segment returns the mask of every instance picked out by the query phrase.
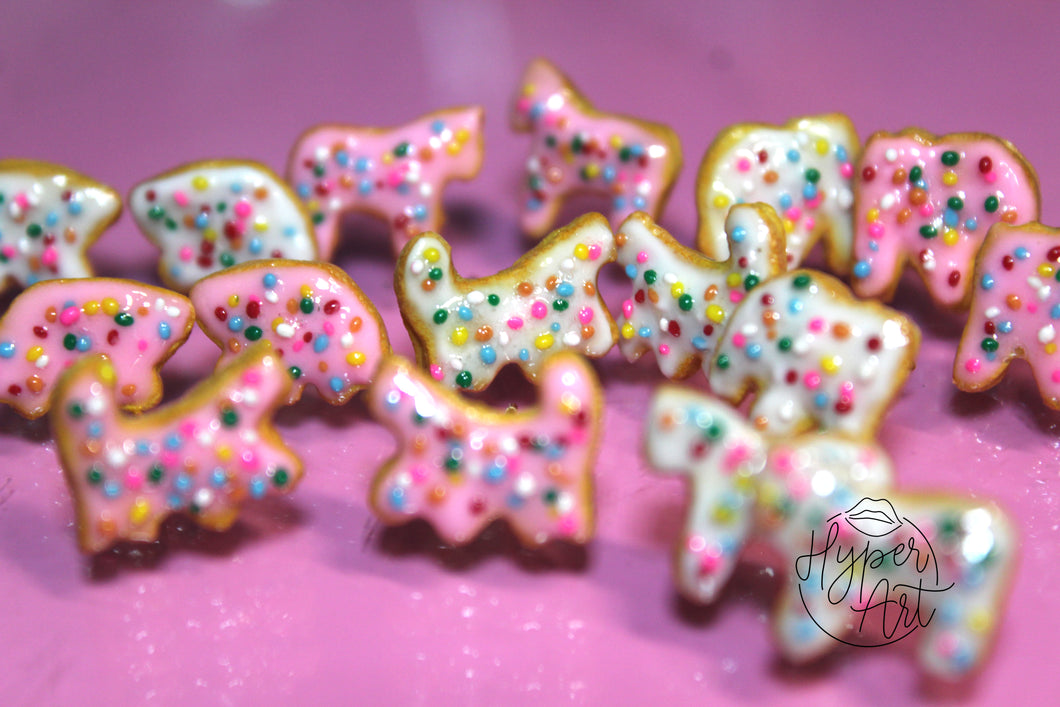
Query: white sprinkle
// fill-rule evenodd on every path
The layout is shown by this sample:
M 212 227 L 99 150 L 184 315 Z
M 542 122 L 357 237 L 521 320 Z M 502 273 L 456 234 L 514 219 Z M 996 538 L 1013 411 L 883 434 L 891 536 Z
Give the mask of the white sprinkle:
M 659 318 L 659 328 L 662 330 L 666 330 L 668 327 L 669 321 L 666 317 Z
M 214 435 L 205 430 L 200 432 L 196 435 L 196 439 L 200 446 L 205 447 L 209 447 L 213 446 L 215 439 Z
M 885 151 L 884 156 L 887 162 L 894 162 L 897 158 L 897 150 L 893 148 L 890 148 Z
M 127 460 L 126 455 L 118 448 L 110 448 L 107 453 L 107 463 L 113 467 L 120 467 L 124 465 Z
M 880 209 L 885 211 L 890 209 L 894 206 L 896 199 L 893 192 L 888 192 L 881 198 L 880 203 Z
M 408 472 L 401 472 L 395 476 L 395 482 L 397 486 L 403 487 L 407 487 L 411 485 L 412 481 L 411 474 Z
M 744 336 L 750 337 L 755 335 L 758 332 L 759 328 L 756 324 L 752 323 L 747 323 L 742 327 L 741 332 Z
M 574 265 L 574 260 L 571 258 L 565 258 L 561 263 L 561 268 L 565 270 L 569 270 L 573 269 Z
M 875 355 L 871 355 L 863 362 L 859 370 L 859 375 L 862 380 L 868 380 L 872 378 L 877 374 L 879 367 L 879 357 Z
M 49 356 L 45 354 L 40 356 L 36 361 L 35 364 L 38 369 L 43 369 L 48 365 L 49 361 Z
M 165 300 L 160 297 L 155 300 L 154 309 L 157 310 L 162 311 L 166 309 Z
M 413 275 L 417 275 L 421 274 L 424 268 L 423 262 L 418 260 L 414 260 L 410 265 L 410 270 Z
M 663 281 L 667 284 L 673 284 L 677 282 L 677 277 L 675 273 L 669 272 L 663 275 Z
M 93 397 L 87 402 L 85 406 L 89 414 L 94 416 L 100 414 L 103 410 L 104 404 L 101 398 L 97 397 Z
M 1031 289 L 1039 289 L 1042 285 L 1042 281 L 1039 277 L 1031 275 L 1027 279 L 1027 283 Z
M 468 303 L 472 305 L 476 305 L 480 304 L 485 300 L 485 296 L 482 292 L 477 290 L 473 290 L 467 294 L 466 298 Z
M 808 353 L 811 347 L 814 338 L 811 334 L 795 340 L 792 349 L 796 354 L 801 355 Z
M 1000 308 L 996 306 L 988 308 L 984 312 L 985 316 L 990 319 L 997 317 L 1001 312 Z
M 278 324 L 275 329 L 277 336 L 286 339 L 290 339 L 296 334 L 293 326 L 287 322 L 283 322 Z
M 778 411 L 777 415 L 782 421 L 789 422 L 794 418 L 794 399 L 788 398 L 783 403 Z
M 166 313 L 169 317 L 174 318 L 180 316 L 181 312 L 180 308 L 175 306 L 171 306 L 166 309 Z
M 212 502 L 214 497 L 212 491 L 207 488 L 201 488 L 195 492 L 194 497 L 195 503 L 198 507 L 203 508 L 209 506 Z
M 507 346 L 510 340 L 510 338 L 507 332 L 499 332 L 498 337 L 499 343 L 503 346 Z
M 841 189 L 838 194 L 837 199 L 839 207 L 845 210 L 851 207 L 853 200 L 853 195 L 851 189 Z
M 350 348 L 354 343 L 354 337 L 352 333 L 346 331 L 340 339 L 340 342 L 343 348 Z
M 536 482 L 531 474 L 525 472 L 520 474 L 516 481 L 515 490 L 520 496 L 527 496 L 533 493 L 536 486 Z
M 278 303 L 278 294 L 273 290 L 267 290 L 264 294 L 265 300 L 272 304 Z
M 423 182 L 420 186 L 419 190 L 422 197 L 429 197 L 433 194 L 433 189 L 431 184 L 427 182 Z
M 561 493 L 556 500 L 555 507 L 556 511 L 562 514 L 568 513 L 573 509 L 574 503 L 572 495 L 567 493 Z
M 251 408 L 256 406 L 258 402 L 258 395 L 253 389 L 247 388 L 243 390 L 243 405 L 246 407 Z
M 319 146 L 315 151 L 314 156 L 317 161 L 323 162 L 327 160 L 329 156 L 329 148 L 326 146 Z
M 464 367 L 462 361 L 462 357 L 458 355 L 451 355 L 448 360 L 448 364 L 453 370 L 458 371 L 462 371 Z
M 539 159 L 535 156 L 531 156 L 527 162 L 527 170 L 531 172 L 536 172 L 540 171 L 540 164 Z
M 1049 343 L 1055 339 L 1055 329 L 1053 324 L 1049 324 L 1042 328 L 1038 332 L 1038 338 L 1041 344 Z
M 1051 286 L 1047 285 L 1043 285 L 1042 287 L 1037 290 L 1037 295 L 1040 301 L 1044 301 L 1050 298 L 1051 290 Z
M 566 333 L 563 337 L 563 342 L 566 346 L 571 347 L 575 346 L 579 344 L 581 340 L 580 333 L 573 331 L 571 331 Z

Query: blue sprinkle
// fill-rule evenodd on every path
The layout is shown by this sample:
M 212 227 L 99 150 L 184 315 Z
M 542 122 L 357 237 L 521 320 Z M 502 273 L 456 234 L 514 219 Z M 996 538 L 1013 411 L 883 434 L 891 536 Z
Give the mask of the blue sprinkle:
M 304 200 L 308 199 L 312 193 L 309 185 L 301 181 L 296 187 L 296 191 L 299 197 Z
M 151 448 L 150 443 L 145 440 L 141 440 L 136 442 L 136 454 L 139 456 L 145 456 L 151 453 Z
M 92 421 L 87 427 L 87 433 L 90 438 L 97 439 L 102 436 L 103 430 L 102 424 L 98 421 Z
M 1012 331 L 1013 325 L 1011 321 L 1006 320 L 998 323 L 997 328 L 999 332 L 1008 334 Z
M 855 265 L 853 271 L 856 278 L 867 278 L 871 272 L 871 266 L 866 260 L 860 260 Z
M 482 362 L 488 365 L 492 365 L 496 360 L 496 354 L 493 348 L 489 345 L 485 345 L 480 348 L 479 356 Z
M 170 275 L 175 279 L 180 277 L 182 271 L 180 267 L 176 265 L 169 267 Z
M 263 241 L 259 238 L 255 237 L 250 240 L 248 246 L 248 251 L 253 255 L 257 255 L 261 253 L 263 249 Z
M 527 210 L 532 211 L 536 211 L 543 207 L 543 202 L 535 198 L 528 198 L 526 204 Z
M 614 180 L 616 175 L 616 171 L 613 166 L 608 165 L 604 168 L 602 172 L 602 178 L 605 183 L 610 183 Z
M 925 180 L 921 179 L 914 183 L 915 187 L 925 190 L 927 190 L 927 184 Z
M 800 618 L 795 624 L 793 628 L 793 637 L 799 644 L 803 644 L 811 640 L 818 638 L 819 629 L 812 619 L 808 618 Z
M 50 211 L 45 218 L 45 224 L 49 227 L 54 227 L 58 223 L 59 219 L 59 214 L 55 211 Z
M 276 285 L 277 279 L 274 273 L 266 273 L 263 278 L 263 283 L 265 287 L 269 289 L 273 288 Z
M 106 497 L 111 498 L 117 498 L 121 492 L 121 486 L 116 480 L 107 480 L 103 486 L 103 491 Z
M 800 160 L 800 154 L 797 150 L 793 148 L 787 152 L 787 158 L 789 162 L 795 163 Z
M 836 145 L 835 150 L 835 154 L 837 161 L 842 162 L 846 162 L 848 156 L 847 151 L 845 147 L 841 145 Z
M 77 340 L 75 346 L 76 350 L 83 353 L 91 349 L 91 339 L 86 335 L 81 335 Z
M 642 338 L 650 338 L 652 334 L 652 329 L 649 327 L 642 327 L 637 330 L 637 335 Z
M 16 350 L 14 342 L 6 341 L 4 342 L 0 342 L 0 357 L 5 358 L 10 358 L 14 356 Z
M 333 392 L 338 393 L 342 391 L 344 387 L 344 380 L 340 377 L 336 376 L 329 379 L 329 386 Z
M 283 228 L 283 235 L 286 237 L 293 237 L 297 235 L 298 231 L 296 227 L 292 225 L 289 225 Z
M 329 337 L 325 334 L 319 334 L 313 341 L 313 349 L 315 353 L 320 354 L 326 350 L 330 342 Z
M 827 406 L 828 402 L 828 397 L 824 392 L 818 393 L 814 396 L 814 402 L 815 406 L 819 408 L 823 408 Z
M 171 510 L 177 510 L 183 506 L 183 502 L 179 495 L 173 494 L 167 495 L 167 507 Z
M 616 196 L 613 201 L 613 208 L 617 210 L 625 209 L 626 205 L 626 201 L 625 198 L 621 196 Z
M 409 192 L 409 186 L 407 182 L 403 182 L 398 184 L 395 190 L 398 194 L 407 195 Z
M 368 171 L 371 165 L 370 160 L 366 157 L 362 157 L 357 158 L 355 162 L 354 170 L 358 173 L 363 173 Z
M 36 284 L 40 279 L 38 275 L 34 273 L 30 273 L 32 274 L 27 275 L 27 285 Z
M 81 214 L 83 210 L 83 204 L 79 201 L 70 201 L 67 207 L 68 213 L 73 216 L 77 216 Z
M 209 217 L 207 213 L 203 212 L 199 212 L 195 218 L 195 226 L 200 229 L 205 229 L 209 224 Z
M 802 193 L 804 198 L 808 200 L 813 200 L 817 195 L 817 188 L 815 184 L 811 183 L 808 183 L 804 185 Z
M 987 360 L 991 362 L 995 361 L 995 360 L 997 356 L 997 352 L 996 351 L 994 352 L 985 352 L 984 356 Z
M 254 477 L 249 484 L 251 496 L 256 499 L 260 499 L 264 496 L 267 487 L 264 480 L 259 477 Z
M 175 490 L 182 493 L 188 491 L 192 485 L 192 481 L 190 476 L 184 472 L 178 472 L 178 473 L 174 480 L 173 485 Z
M 461 305 L 458 310 L 458 315 L 461 320 L 466 321 L 470 321 L 473 317 L 473 312 L 469 307 Z
M 946 226 L 953 228 L 959 224 L 959 216 L 957 212 L 952 209 L 948 208 L 944 211 L 943 221 Z
M 222 468 L 218 467 L 213 470 L 211 474 L 211 483 L 216 487 L 222 487 L 226 483 L 227 479 L 225 472 Z
M 182 441 L 180 437 L 177 433 L 172 433 L 167 436 L 165 441 L 165 445 L 168 449 L 173 450 L 179 449 L 182 445 Z
M 413 212 L 412 214 L 415 219 L 421 221 L 427 218 L 428 213 L 425 205 L 419 204 L 413 207 Z
M 788 309 L 791 314 L 796 314 L 800 313 L 803 309 L 804 305 L 802 301 L 798 299 L 792 299 L 789 303 Z
M 790 195 L 786 192 L 779 195 L 778 200 L 779 205 L 784 209 L 788 209 L 792 204 L 792 199 Z
M 520 350 L 518 355 L 520 360 L 525 361 L 529 360 L 529 354 L 528 350 L 524 348 Z
M 403 510 L 405 503 L 405 489 L 396 486 L 391 488 L 388 497 L 391 507 L 397 510 Z
M 967 645 L 961 645 L 954 653 L 952 659 L 952 664 L 957 671 L 963 673 L 968 671 L 973 665 L 975 658 L 975 654 L 972 648 Z
M 756 343 L 752 343 L 747 345 L 745 349 L 745 353 L 747 357 L 753 360 L 757 359 L 761 356 L 762 352 L 762 348 L 760 344 Z
M 939 621 L 944 625 L 954 625 L 960 620 L 962 613 L 959 602 L 954 600 L 943 603 L 938 609 Z
M 1058 303 L 1053 305 L 1050 311 L 1050 317 L 1054 319 L 1060 319 L 1060 303 Z
M 159 323 L 157 328 L 159 337 L 163 340 L 168 340 L 171 335 L 171 328 L 168 322 L 163 321 Z
M 638 195 L 633 198 L 633 204 L 634 208 L 643 210 L 642 209 L 646 208 L 646 201 L 643 196 Z
M 362 179 L 358 185 L 358 190 L 359 194 L 364 195 L 369 195 L 372 191 L 372 184 L 371 180 L 367 179 Z
M 434 134 L 439 134 L 443 132 L 445 128 L 445 123 L 440 119 L 435 119 L 431 124 L 431 129 Z
M 496 463 L 492 463 L 488 468 L 485 475 L 488 482 L 496 484 L 502 482 L 505 476 L 505 471 L 504 467 Z
M 735 243 L 740 243 L 744 241 L 747 235 L 747 232 L 745 228 L 741 226 L 736 226 L 730 235 L 731 240 Z
M 705 351 L 708 347 L 708 343 L 705 337 L 697 335 L 691 339 L 691 343 L 695 349 L 701 351 Z
M 632 279 L 636 279 L 638 273 L 636 265 L 632 264 L 628 264 L 625 268 L 625 272 L 628 278 Z
M 879 245 L 877 241 L 874 240 L 869 242 L 869 249 L 874 252 L 878 252 L 879 250 Z
M 237 194 L 242 193 L 243 189 L 243 185 L 239 182 L 234 182 L 230 184 L 230 189 L 232 193 Z
M 966 230 L 971 231 L 975 231 L 977 227 L 977 219 L 973 217 L 966 220 L 965 225 Z
M 536 121 L 545 111 L 545 107 L 543 103 L 539 102 L 532 105 L 529 112 L 529 116 L 531 119 Z
M 1022 260 L 1026 259 L 1030 257 L 1030 251 L 1023 247 L 1017 247 L 1014 252 L 1016 258 Z
M 344 150 L 340 150 L 335 153 L 334 157 L 335 161 L 339 166 L 346 167 L 349 163 L 349 154 Z
M 642 144 L 636 143 L 630 146 L 630 151 L 633 157 L 641 157 L 644 153 L 644 148 Z
M 229 330 L 233 332 L 238 332 L 242 330 L 243 324 L 242 318 L 238 316 L 232 316 L 228 321 L 227 325 Z
M 553 322 L 550 326 L 551 331 L 555 332 L 559 332 L 561 328 L 561 326 L 559 322 Z
M 984 273 L 981 279 L 980 284 L 981 288 L 985 290 L 989 290 L 993 288 L 995 281 L 994 277 L 989 273 Z
M 572 283 L 568 282 L 562 282 L 557 287 L 557 292 L 560 296 L 565 297 L 571 297 L 574 293 L 575 289 Z

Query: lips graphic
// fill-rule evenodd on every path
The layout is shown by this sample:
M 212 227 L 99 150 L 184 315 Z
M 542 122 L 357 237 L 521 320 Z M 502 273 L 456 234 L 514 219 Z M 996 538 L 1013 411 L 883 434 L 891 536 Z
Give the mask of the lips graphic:
M 842 515 L 848 524 L 856 530 L 864 535 L 872 537 L 882 537 L 895 531 L 902 525 L 892 504 L 885 499 L 866 498 L 862 499 Z

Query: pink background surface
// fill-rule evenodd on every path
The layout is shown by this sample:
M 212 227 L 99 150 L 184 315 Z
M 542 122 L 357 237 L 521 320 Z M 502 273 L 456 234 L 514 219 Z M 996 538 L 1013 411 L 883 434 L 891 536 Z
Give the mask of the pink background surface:
M 677 600 L 669 575 L 669 549 L 680 523 L 684 493 L 678 481 L 654 477 L 639 458 L 642 414 L 659 375 L 649 360 L 628 367 L 615 350 L 597 366 L 607 392 L 606 425 L 597 473 L 599 529 L 590 546 L 529 556 L 500 528 L 466 550 L 443 550 L 422 526 L 384 530 L 368 514 L 365 497 L 372 471 L 394 448 L 389 434 L 367 418 L 362 399 L 333 410 L 313 396 L 278 416 L 282 434 L 306 460 L 307 477 L 291 497 L 250 507 L 236 528 L 219 536 L 172 524 L 163 547 L 88 560 L 76 551 L 72 509 L 45 420 L 28 424 L 6 407 L 0 411 L 0 704 L 99 703 L 216 704 L 329 703 L 554 703 L 881 704 L 943 697 L 978 704 L 1056 702 L 1055 638 L 1059 633 L 1060 414 L 1044 408 L 1022 365 L 990 393 L 962 395 L 950 383 L 951 361 L 963 321 L 926 304 L 921 284 L 908 278 L 896 304 L 921 324 L 925 337 L 918 367 L 882 427 L 881 441 L 894 457 L 903 489 L 953 489 L 998 499 L 1017 520 L 1023 538 L 1021 563 L 994 657 L 970 686 L 942 691 L 922 681 L 908 648 L 845 650 L 806 670 L 778 662 L 765 620 L 777 585 L 766 570 L 746 564 L 716 608 L 702 609 Z M 823 5 L 812 12 L 783 3 L 575 3 L 408 2 L 365 3 L 250 0 L 168 3 L 92 2 L 52 4 L 8 0 L 0 11 L 0 155 L 38 158 L 70 165 L 127 193 L 136 182 L 185 161 L 220 157 L 251 157 L 283 170 L 287 151 L 304 127 L 327 121 L 389 126 L 448 105 L 481 103 L 487 115 L 485 164 L 477 181 L 452 183 L 445 196 L 456 266 L 465 275 L 484 275 L 507 266 L 527 247 L 518 230 L 518 188 L 529 138 L 508 132 L 507 107 L 526 62 L 543 54 L 565 69 L 598 107 L 667 122 L 682 137 L 686 160 L 661 225 L 689 244 L 696 225 L 692 191 L 698 161 L 718 129 L 737 121 L 781 122 L 794 115 L 829 111 L 847 112 L 862 135 L 916 125 L 936 133 L 973 130 L 999 134 L 1015 143 L 1039 171 L 1045 223 L 1060 224 L 1059 56 L 1053 40 L 1060 8 L 964 3 L 949 10 L 910 3 Z M 392 262 L 385 227 L 369 219 L 355 219 L 336 259 L 380 306 L 397 351 L 410 352 L 391 288 Z M 155 281 L 155 253 L 125 214 L 89 253 L 100 273 Z M 164 369 L 167 400 L 207 373 L 216 351 L 199 331 Z M 532 399 L 530 385 L 512 370 L 487 395 L 496 404 Z M 621 301 L 624 277 L 610 271 L 602 287 L 611 305 Z

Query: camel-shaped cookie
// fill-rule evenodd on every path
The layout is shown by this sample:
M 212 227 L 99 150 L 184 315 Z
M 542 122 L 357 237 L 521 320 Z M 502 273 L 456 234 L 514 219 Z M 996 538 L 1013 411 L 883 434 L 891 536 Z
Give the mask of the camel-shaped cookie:
M 859 153 L 859 141 L 851 121 L 841 113 L 791 119 L 782 126 L 750 123 L 735 124 L 722 131 L 708 149 L 701 164 L 696 183 L 696 199 L 699 213 L 698 248 L 714 260 L 726 259 L 729 253 L 724 226 L 730 207 L 735 204 L 763 202 L 773 207 L 783 220 L 787 254 L 785 269 L 797 268 L 818 241 L 823 243 L 828 266 L 833 272 L 843 275 L 850 270 L 853 235 L 853 163 Z
M 317 260 L 317 250 L 312 223 L 294 193 L 273 171 L 261 163 L 235 160 L 218 160 L 188 164 L 138 184 L 129 195 L 129 206 L 139 228 L 160 250 L 159 275 L 168 286 L 186 293 L 194 283 L 207 275 L 250 260 L 286 258 L 297 260 Z
M 442 197 L 445 186 L 452 179 L 470 180 L 477 175 L 483 159 L 483 108 L 476 106 L 441 110 L 421 117 L 407 124 L 389 128 L 375 128 L 333 124 L 313 127 L 300 136 L 289 155 L 287 179 L 305 204 L 315 225 L 321 259 L 331 259 L 340 237 L 340 222 L 345 213 L 355 211 L 369 213 L 385 220 L 390 230 L 394 254 L 398 253 L 409 239 L 419 232 L 440 230 L 444 220 Z
M 750 413 L 756 427 L 770 434 L 789 434 L 816 426 L 826 430 L 838 430 L 861 438 L 871 438 L 886 408 L 914 366 L 920 339 L 919 329 L 910 319 L 876 302 L 859 301 L 836 279 L 815 271 L 798 270 L 777 277 L 759 286 L 737 309 L 719 345 L 708 376 L 713 392 L 734 403 L 741 401 L 750 387 L 758 391 Z
M 922 277 L 933 300 L 951 308 L 968 308 L 975 256 L 993 223 L 1019 224 L 1039 219 L 1039 191 L 1035 171 L 1011 143 L 989 135 L 976 133 L 936 136 L 912 128 L 897 134 L 878 132 L 868 139 L 858 163 L 855 186 L 853 291 L 861 297 L 892 299 L 906 260 Z
M 59 382 L 50 419 L 56 435 L 59 456 L 75 502 L 80 546 L 85 553 L 98 553 L 120 539 L 147 543 L 156 539 L 161 522 L 172 513 L 186 513 L 201 526 L 220 531 L 232 526 L 245 499 L 292 490 L 302 476 L 302 462 L 285 446 L 270 422 L 271 413 L 285 401 L 291 381 L 280 361 L 261 344 L 197 386 L 177 402 L 139 416 L 122 416 L 114 389 L 118 374 L 113 363 L 101 356 L 84 359 L 75 364 Z
M 522 228 L 529 236 L 540 237 L 552 227 L 563 200 L 572 194 L 588 192 L 606 195 L 611 201 L 609 220 L 615 228 L 634 211 L 643 211 L 656 220 L 662 211 L 681 166 L 681 151 L 678 136 L 666 126 L 620 115 L 599 112 L 557 68 L 545 59 L 535 59 L 526 70 L 513 106 L 512 126 L 515 131 L 531 133 L 532 139 L 531 151 L 527 163 Z
M 163 394 L 157 370 L 189 336 L 194 322 L 194 313 L 190 300 L 174 292 L 134 281 L 106 278 L 81 278 L 43 281 L 28 288 L 15 299 L 0 321 L 0 401 L 8 403 L 26 418 L 34 419 L 48 411 L 54 386 L 64 370 L 80 358 L 103 353 L 114 363 L 117 378 L 115 396 L 118 405 L 129 410 L 143 410 L 156 404 Z
M 787 438 L 764 437 L 724 403 L 706 395 L 669 386 L 655 394 L 646 427 L 646 457 L 662 473 L 688 477 L 689 498 L 684 526 L 674 552 L 674 576 L 681 593 L 699 603 L 715 602 L 749 543 L 765 541 L 780 557 L 781 591 L 773 612 L 773 633 L 782 655 L 795 662 L 811 661 L 843 643 L 876 646 L 914 634 L 923 671 L 950 680 L 961 680 L 983 663 L 996 633 L 1018 547 L 1012 522 L 990 501 L 942 494 L 911 494 L 894 490 L 892 466 L 885 452 L 875 444 L 827 432 Z
M 269 341 L 273 353 L 281 358 L 294 382 L 288 400 L 289 404 L 296 402 L 307 385 L 313 385 L 325 400 L 334 405 L 344 404 L 371 381 L 373 372 L 390 349 L 384 324 L 374 305 L 346 273 L 333 264 L 280 260 L 264 260 L 249 263 L 206 277 L 193 286 L 189 296 L 197 308 L 199 325 L 223 351 L 218 366 L 226 365 L 246 347 L 258 341 Z
M 533 410 L 501 412 L 466 399 L 439 384 L 406 360 L 394 355 L 384 362 L 369 392 L 369 403 L 375 417 L 396 436 L 398 452 L 380 468 L 372 484 L 369 501 L 376 514 L 388 525 L 402 524 L 420 516 L 429 521 L 443 541 L 459 546 L 473 540 L 493 519 L 504 518 L 524 545 L 533 548 L 555 539 L 585 544 L 594 533 L 593 471 L 600 429 L 602 400 L 599 385 L 587 360 L 566 351 L 549 358 L 540 369 L 540 403 Z
M 718 262 L 682 245 L 641 211 L 633 214 L 622 224 L 616 237 L 617 259 L 631 283 L 631 295 L 622 304 L 619 346 L 627 360 L 634 361 L 647 351 L 653 351 L 661 372 L 669 378 L 685 378 L 710 360 L 736 306 L 752 293 L 757 284 L 783 272 L 785 259 L 783 228 L 774 210 L 763 204 L 733 206 L 724 227 L 730 241 L 726 249 L 730 254 L 724 262 Z
M 547 237 L 505 270 L 483 279 L 464 279 L 454 271 L 449 245 L 436 233 L 423 233 L 409 243 L 399 257 L 394 279 L 401 314 L 413 343 L 418 363 L 445 385 L 473 390 L 485 389 L 505 363 L 514 362 L 534 381 L 541 362 L 558 351 L 571 350 L 592 357 L 601 357 L 613 347 L 618 330 L 595 286 L 600 268 L 615 259 L 614 237 L 604 216 L 588 213 Z
M 85 252 L 119 216 L 122 208 L 121 199 L 116 191 L 67 167 L 33 160 L 9 159 L 0 161 L 0 293 L 11 286 L 26 287 L 42 280 L 91 277 L 94 273 Z
M 953 375 L 955 384 L 963 391 L 976 392 L 990 388 L 1001 379 L 1013 358 L 1025 358 L 1030 365 L 1044 402 L 1050 407 L 1060 410 L 1060 356 L 1057 337 L 1060 331 L 1060 231 L 1035 222 L 1021 226 L 998 224 L 992 227 L 977 257 L 971 308 L 955 360 Z

